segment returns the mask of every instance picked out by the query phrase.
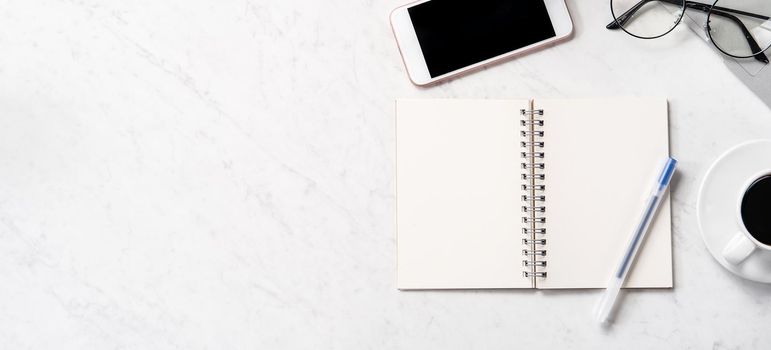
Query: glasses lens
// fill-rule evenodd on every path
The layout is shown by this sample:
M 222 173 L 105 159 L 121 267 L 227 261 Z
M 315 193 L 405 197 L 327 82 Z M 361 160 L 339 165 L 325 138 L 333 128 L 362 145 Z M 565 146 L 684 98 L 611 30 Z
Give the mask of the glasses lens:
M 714 3 L 708 16 L 709 34 L 714 44 L 722 51 L 731 56 L 744 58 L 753 56 L 766 50 L 771 44 L 771 22 L 769 18 L 771 14 L 771 0 L 720 0 Z
M 611 10 L 617 25 L 624 29 L 623 30 L 632 35 L 641 38 L 656 38 L 664 35 L 670 32 L 679 22 L 682 17 L 684 9 L 685 0 L 611 0 Z

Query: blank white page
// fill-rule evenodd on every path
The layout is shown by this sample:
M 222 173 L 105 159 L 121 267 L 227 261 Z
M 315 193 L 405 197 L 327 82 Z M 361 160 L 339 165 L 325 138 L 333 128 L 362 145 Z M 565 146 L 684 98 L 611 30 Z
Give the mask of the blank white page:
M 546 223 L 547 277 L 537 281 L 537 288 L 604 288 L 625 249 L 632 230 L 636 225 L 664 158 L 668 155 L 668 113 L 666 99 L 615 98 L 575 100 L 535 99 L 534 108 L 544 110 L 545 171 Z M 668 196 L 663 202 L 627 280 L 626 287 L 672 287 L 672 272 L 670 204 Z
M 522 262 L 520 181 L 519 110 L 528 108 L 529 100 L 400 100 L 396 102 L 397 163 L 396 172 L 397 184 L 398 289 L 510 288 L 531 288 L 531 281 L 522 276 Z

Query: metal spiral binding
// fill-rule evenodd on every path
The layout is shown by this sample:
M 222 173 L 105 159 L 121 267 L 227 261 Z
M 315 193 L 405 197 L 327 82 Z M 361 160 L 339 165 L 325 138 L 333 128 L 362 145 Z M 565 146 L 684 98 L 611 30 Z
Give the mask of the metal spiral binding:
M 543 217 L 523 217 L 523 223 L 542 223 L 540 224 L 546 223 L 546 219 Z
M 540 249 L 534 250 L 530 250 L 526 249 L 524 250 L 523 251 L 523 255 L 530 256 L 546 256 L 546 250 Z
M 521 126 L 527 126 L 532 125 L 543 126 L 544 124 L 545 123 L 541 120 L 521 120 L 520 123 Z
M 524 158 L 532 157 L 539 158 L 544 158 L 545 156 L 546 155 L 542 152 L 521 152 L 521 157 Z
M 545 179 L 545 175 L 543 174 L 524 174 L 523 172 L 522 177 L 522 179 L 525 180 L 535 179 L 536 180 L 543 180 Z
M 523 273 L 524 277 L 529 278 L 536 278 L 534 277 L 545 278 L 546 276 L 546 272 L 536 272 L 524 271 Z M 534 266 L 534 267 L 539 265 L 531 265 Z
M 523 160 L 521 164 L 523 185 L 520 187 L 524 194 L 520 197 L 523 202 L 522 210 L 523 214 L 522 219 L 523 226 L 522 233 L 525 237 L 521 240 L 525 249 L 522 250 L 524 267 L 523 276 L 531 279 L 535 288 L 536 278 L 544 278 L 548 275 L 544 269 L 548 262 L 543 258 L 547 255 L 546 244 L 546 227 L 546 217 L 545 194 L 546 186 L 541 182 L 545 180 L 544 171 L 546 167 L 544 160 L 546 156 L 544 150 L 546 144 L 542 140 L 545 134 L 543 127 L 546 123 L 543 119 L 544 111 L 540 109 L 524 109 L 519 112 L 524 117 L 520 122 L 521 129 L 519 134 L 522 138 L 520 145 L 524 150 L 520 153 Z
M 546 232 L 545 228 L 538 228 L 534 229 L 528 228 L 523 228 L 523 233 L 524 235 L 541 234 L 545 234 Z
M 544 212 L 546 211 L 546 207 L 545 206 L 533 207 L 523 206 L 523 212 Z
M 544 142 L 540 142 L 528 141 L 526 142 L 521 142 L 521 147 L 526 148 L 534 147 L 543 148 L 544 146 Z

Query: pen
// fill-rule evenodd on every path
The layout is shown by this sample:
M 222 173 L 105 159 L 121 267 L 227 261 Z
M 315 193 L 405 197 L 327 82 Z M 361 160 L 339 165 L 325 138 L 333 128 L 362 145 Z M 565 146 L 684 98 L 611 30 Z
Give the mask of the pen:
M 597 305 L 595 309 L 595 316 L 598 322 L 603 323 L 608 323 L 619 293 L 642 242 L 647 232 L 654 215 L 670 183 L 672 177 L 674 173 L 677 161 L 671 157 L 667 157 L 666 161 L 659 175 L 654 188 L 652 190 L 639 222 L 632 234 L 625 252 L 609 281 L 607 289 Z

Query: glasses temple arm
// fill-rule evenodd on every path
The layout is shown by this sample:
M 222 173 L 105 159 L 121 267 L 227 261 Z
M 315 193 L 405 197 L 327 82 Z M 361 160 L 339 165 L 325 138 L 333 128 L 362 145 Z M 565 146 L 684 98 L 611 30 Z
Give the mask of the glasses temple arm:
M 736 14 L 755 18 L 763 20 L 767 20 L 771 19 L 771 17 L 767 16 L 744 11 L 717 6 L 711 6 L 706 4 L 690 1 L 685 1 L 687 7 L 693 8 L 701 11 L 708 12 L 710 11 L 710 9 L 728 13 Z
M 605 27 L 608 29 L 618 29 L 626 23 L 642 6 L 649 2 L 655 0 L 642 0 L 636 4 L 628 10 L 622 14 L 614 18 L 612 22 Z

